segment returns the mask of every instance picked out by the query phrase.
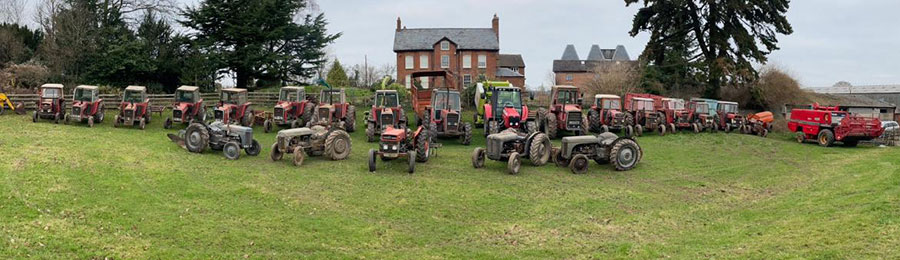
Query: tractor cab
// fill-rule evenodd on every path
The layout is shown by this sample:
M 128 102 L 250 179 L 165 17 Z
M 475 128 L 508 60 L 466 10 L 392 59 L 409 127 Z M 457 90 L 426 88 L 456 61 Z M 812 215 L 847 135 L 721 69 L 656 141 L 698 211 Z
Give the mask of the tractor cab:
M 285 86 L 280 89 L 279 98 L 273 109 L 273 119 L 267 123 L 264 123 L 266 129 L 270 129 L 272 125 L 284 125 L 291 124 L 293 128 L 297 128 L 306 123 L 301 121 L 307 121 L 312 113 L 312 105 L 307 98 L 304 87 L 292 86 Z M 309 110 L 308 114 L 305 112 Z
M 39 89 L 39 98 L 36 105 L 36 110 L 33 115 L 33 122 L 37 122 L 40 119 L 53 119 L 57 121 L 65 117 L 65 106 L 66 104 L 63 92 L 64 86 L 60 84 L 44 84 Z
M 729 131 L 736 128 L 743 128 L 743 118 L 739 114 L 739 104 L 735 102 L 723 101 L 719 101 L 717 107 L 717 112 L 715 116 L 718 118 L 717 123 L 719 128 L 724 130 Z
M 203 122 L 206 120 L 206 115 L 199 87 L 191 86 L 181 86 L 176 89 L 174 96 L 175 98 L 172 108 L 172 116 L 166 119 L 164 126 L 165 130 L 171 128 L 174 123 L 187 123 L 195 120 Z
M 80 122 L 84 120 L 88 120 L 88 125 L 92 127 L 94 122 L 102 123 L 103 115 L 103 101 L 99 96 L 99 88 L 95 86 L 80 85 L 82 86 L 77 86 L 73 92 L 73 104 L 72 113 L 66 119 L 67 122 L 72 121 Z
M 301 87 L 291 86 L 285 86 L 287 87 L 282 87 L 279 94 L 279 98 L 278 103 L 298 103 L 306 99 L 305 88 Z
M 250 104 L 248 101 L 248 93 L 246 89 L 234 88 L 221 90 L 219 103 L 214 113 L 215 120 L 228 124 L 235 123 L 240 123 L 246 126 L 252 125 L 253 116 L 248 114 Z
M 594 103 L 589 112 L 589 118 L 590 126 L 593 131 L 602 133 L 612 130 L 623 130 L 626 136 L 633 134 L 633 117 L 624 111 L 621 97 L 616 95 L 602 94 L 594 95 Z
M 133 125 L 137 122 L 139 129 L 144 129 L 150 118 L 149 107 L 150 101 L 147 95 L 147 91 L 146 87 L 140 86 L 128 86 L 123 93 L 122 100 L 119 106 L 119 113 L 116 117 L 115 126 L 117 127 L 121 125 Z
M 198 87 L 188 86 L 182 86 L 175 90 L 175 104 L 184 104 L 188 105 L 200 102 L 201 100 L 200 92 Z
M 128 86 L 125 90 L 122 101 L 124 103 L 145 103 L 149 102 L 147 95 L 146 87 L 140 86 Z
M 373 125 L 373 130 L 376 128 L 382 131 L 389 126 L 396 128 L 400 128 L 406 123 L 404 112 L 401 105 L 400 106 L 399 93 L 395 90 L 377 90 L 375 94 L 371 110 L 369 113 L 372 115 L 370 121 Z
M 565 113 L 576 112 L 581 113 L 581 108 L 583 100 L 583 93 L 581 93 L 577 87 L 571 86 L 555 86 L 551 94 L 552 98 L 551 112 L 554 113 L 561 112 Z
M 503 123 L 502 128 L 519 128 L 527 116 L 527 107 L 523 106 L 523 103 L 521 89 L 514 87 L 497 87 L 493 89 L 491 97 L 491 113 L 490 117 L 499 122 Z
M 343 89 L 323 89 L 320 93 L 318 99 L 319 103 L 314 112 L 314 117 L 313 124 L 326 125 L 331 125 L 332 122 L 335 122 L 344 117 L 347 108 L 346 95 Z

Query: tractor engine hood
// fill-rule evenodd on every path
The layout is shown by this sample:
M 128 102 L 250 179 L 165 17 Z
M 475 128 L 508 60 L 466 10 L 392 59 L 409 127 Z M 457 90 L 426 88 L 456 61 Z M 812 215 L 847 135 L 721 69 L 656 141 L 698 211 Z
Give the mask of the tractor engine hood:
M 187 110 L 190 105 L 189 103 L 177 103 L 174 105 L 174 109 L 176 110 L 180 110 L 183 111 Z
M 581 107 L 580 105 L 572 104 L 568 104 L 564 106 L 564 111 L 567 112 L 581 112 Z M 610 111 L 618 112 L 618 110 L 612 110 Z
M 133 103 L 127 102 L 123 102 L 121 105 L 122 110 L 132 110 L 136 109 L 137 106 Z
M 503 115 L 502 115 L 507 128 L 518 128 L 519 125 L 521 121 L 521 116 L 519 112 L 515 109 L 511 107 L 507 107 L 503 109 Z
M 74 101 L 72 105 L 73 107 L 77 107 L 84 108 L 88 106 L 89 104 L 89 102 L 81 101 Z
M 382 142 L 399 142 L 400 140 L 404 140 L 406 137 L 406 131 L 402 129 L 392 128 L 394 127 L 390 126 L 385 129 L 381 135 L 381 138 Z
M 282 108 L 286 110 L 290 108 L 292 105 L 292 103 L 288 101 L 278 101 L 275 106 L 277 108 Z

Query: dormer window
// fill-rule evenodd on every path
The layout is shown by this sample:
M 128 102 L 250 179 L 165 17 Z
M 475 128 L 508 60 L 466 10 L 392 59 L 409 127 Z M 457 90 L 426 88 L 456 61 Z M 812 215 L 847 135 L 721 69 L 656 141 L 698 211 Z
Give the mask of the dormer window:
M 440 45 L 441 45 L 440 48 L 445 51 L 450 50 L 450 43 L 447 41 L 442 41 Z

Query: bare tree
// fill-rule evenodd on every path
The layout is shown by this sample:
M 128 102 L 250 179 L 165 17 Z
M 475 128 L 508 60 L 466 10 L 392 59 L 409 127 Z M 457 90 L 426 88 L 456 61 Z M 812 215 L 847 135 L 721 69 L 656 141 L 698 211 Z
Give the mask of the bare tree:
M 639 89 L 640 79 L 642 73 L 640 67 L 630 63 L 625 63 L 621 64 L 608 64 L 597 66 L 594 70 L 594 78 L 587 83 L 584 90 L 587 96 L 592 96 L 596 94 L 611 94 L 622 95 L 633 92 Z
M 18 24 L 22 22 L 21 17 L 24 12 L 24 6 L 25 8 L 24 0 L 0 0 L 0 21 L 7 23 Z

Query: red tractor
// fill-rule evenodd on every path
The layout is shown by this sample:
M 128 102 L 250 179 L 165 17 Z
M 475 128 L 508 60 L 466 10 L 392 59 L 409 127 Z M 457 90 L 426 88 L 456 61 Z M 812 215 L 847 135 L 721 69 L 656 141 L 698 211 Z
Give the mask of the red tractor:
M 317 104 L 311 120 L 307 123 L 307 127 L 318 125 L 337 126 L 348 132 L 355 132 L 356 108 L 347 101 L 344 89 L 334 89 L 328 88 L 322 90 L 319 95 Z
M 661 112 L 665 115 L 666 121 L 673 133 L 680 129 L 687 129 L 696 131 L 694 121 L 693 123 L 694 111 L 688 108 L 685 100 L 677 98 L 664 98 L 661 100 L 663 105 Z
M 366 128 L 367 142 L 374 142 L 377 136 L 381 134 L 389 126 L 396 128 L 407 128 L 407 118 L 400 102 L 399 93 L 395 90 L 377 90 L 372 105 L 371 110 L 364 113 L 364 117 L 367 123 Z
M 551 101 L 549 109 L 541 108 L 537 111 L 538 119 L 538 129 L 547 134 L 550 139 L 554 138 L 558 135 L 559 131 L 568 131 L 580 135 L 584 134 L 588 132 L 588 118 L 583 115 L 582 107 L 583 95 L 576 86 L 553 86 L 551 89 Z
M 622 131 L 625 136 L 629 137 L 633 136 L 635 132 L 634 123 L 635 123 L 633 115 L 629 112 L 623 111 L 621 99 L 618 95 L 614 95 L 599 94 L 594 96 L 594 103 L 589 111 L 589 119 L 591 131 L 602 133 L 613 131 Z
M 647 94 L 639 94 L 627 93 L 625 100 L 625 110 L 633 116 L 634 132 L 636 136 L 641 136 L 646 129 L 652 132 L 658 132 L 659 136 L 664 136 L 667 131 L 667 127 L 660 117 L 655 108 L 654 102 L 653 98 L 639 97 Z
M 66 113 L 66 102 L 63 91 L 64 86 L 60 84 L 45 84 L 40 87 L 39 92 L 40 97 L 36 105 L 36 109 L 33 115 L 33 122 L 37 123 L 39 119 L 47 119 L 54 120 L 55 123 L 59 123 L 60 120 L 64 120 Z
M 724 101 L 719 101 L 716 110 L 716 115 L 714 115 L 714 120 L 719 130 L 722 130 L 726 132 L 730 132 L 736 129 L 746 133 L 748 127 L 746 125 L 745 119 L 739 114 L 738 107 L 738 103 L 734 102 Z
M 164 124 L 164 129 L 170 129 L 174 123 L 189 124 L 194 121 L 205 122 L 207 117 L 201 94 L 199 88 L 194 86 L 180 86 L 175 92 L 175 100 L 172 109 L 172 117 L 167 118 Z
M 96 123 L 101 123 L 103 122 L 105 111 L 103 101 L 99 96 L 99 89 L 95 86 L 90 86 L 82 85 L 75 88 L 73 98 L 72 112 L 70 115 L 66 115 L 66 123 L 73 122 L 86 122 L 90 128 Z
M 313 112 L 313 108 L 315 105 L 311 100 L 307 99 L 304 87 L 286 86 L 281 88 L 278 101 L 275 105 L 272 118 L 264 120 L 264 131 L 267 133 L 271 131 L 273 126 L 285 126 L 290 125 L 290 128 L 299 128 L 305 126 L 307 122 L 311 119 Z
M 691 124 L 691 129 L 696 133 L 706 130 L 713 132 L 716 130 L 714 121 L 712 116 L 710 116 L 709 104 L 705 101 L 697 100 L 690 100 L 687 105 L 687 109 L 690 115 L 688 120 Z
M 427 130 L 421 125 L 414 131 L 408 128 L 395 128 L 392 126 L 387 126 L 380 136 L 381 141 L 377 149 L 370 149 L 368 153 L 368 166 L 370 172 L 375 172 L 376 168 L 376 157 L 380 157 L 382 161 L 386 161 L 406 157 L 408 164 L 407 172 L 411 174 L 415 172 L 415 164 L 418 162 L 427 162 L 431 155 L 431 145 Z
M 480 99 L 486 101 L 483 106 L 485 127 L 484 136 L 491 134 L 498 133 L 506 129 L 511 128 L 519 129 L 526 132 L 531 133 L 538 131 L 538 126 L 536 120 L 536 115 L 530 115 L 528 107 L 524 103 L 522 96 L 522 89 L 512 86 L 500 87 L 502 86 L 493 86 L 486 89 L 476 88 L 476 95 L 480 96 Z
M 867 117 L 855 116 L 845 111 L 840 111 L 838 106 L 832 107 L 822 107 L 817 103 L 812 105 L 812 109 L 792 109 L 788 126 L 790 131 L 799 133 L 797 136 L 797 141 L 802 143 L 808 140 L 816 140 L 820 146 L 829 147 L 835 142 L 842 142 L 845 146 L 852 147 L 856 146 L 860 141 L 865 141 L 874 139 L 878 137 L 884 132 L 879 119 Z
M 222 89 L 221 93 L 220 100 L 215 109 L 214 118 L 216 121 L 220 121 L 226 124 L 239 124 L 248 127 L 252 127 L 254 120 L 254 114 L 250 107 L 252 103 L 248 101 L 248 93 L 246 89 L 234 88 Z
M 150 123 L 151 118 L 150 107 L 150 100 L 147 95 L 146 87 L 140 86 L 128 86 L 125 90 L 122 100 L 119 106 L 119 113 L 115 118 L 114 127 L 117 127 L 125 125 L 132 126 L 136 123 L 141 130 L 145 129 L 146 125 Z
M 430 71 L 416 72 L 411 75 L 412 78 L 433 77 L 435 78 L 434 82 L 443 84 L 429 84 L 434 89 L 420 89 L 418 85 L 411 88 L 413 110 L 415 111 L 417 121 L 419 125 L 424 126 L 429 130 L 429 136 L 433 139 L 440 137 L 458 138 L 463 145 L 470 145 L 472 136 L 472 124 L 462 121 L 461 95 L 456 86 L 449 84 L 449 75 L 447 71 L 441 70 L 437 71 Z M 437 78 L 444 79 L 438 82 Z

